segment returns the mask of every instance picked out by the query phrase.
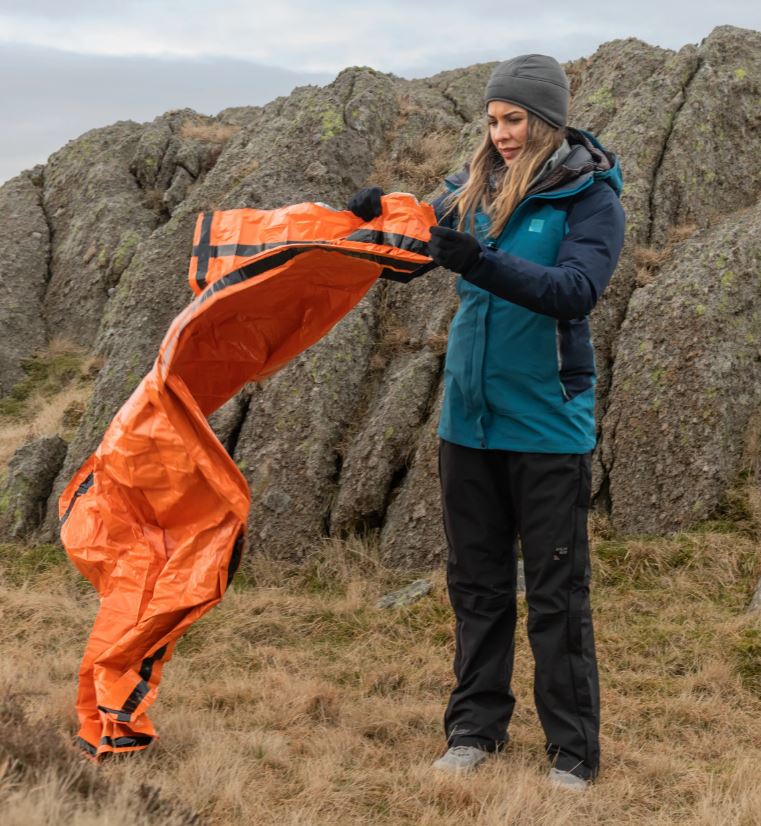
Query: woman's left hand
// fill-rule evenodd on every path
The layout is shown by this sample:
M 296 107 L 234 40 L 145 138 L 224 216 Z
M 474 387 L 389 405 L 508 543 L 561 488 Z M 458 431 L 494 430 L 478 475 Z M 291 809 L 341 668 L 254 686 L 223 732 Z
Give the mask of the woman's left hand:
M 440 226 L 431 226 L 430 231 L 431 236 L 428 246 L 429 255 L 435 263 L 452 271 L 461 274 L 465 273 L 477 262 L 482 249 L 481 245 L 472 235 Z

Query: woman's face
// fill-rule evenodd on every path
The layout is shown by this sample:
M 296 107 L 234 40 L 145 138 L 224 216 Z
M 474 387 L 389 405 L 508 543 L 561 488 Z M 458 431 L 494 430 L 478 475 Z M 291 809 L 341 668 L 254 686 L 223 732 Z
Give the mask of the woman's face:
M 507 166 L 516 158 L 526 142 L 528 123 L 528 111 L 509 102 L 495 100 L 488 103 L 487 114 L 491 140 Z

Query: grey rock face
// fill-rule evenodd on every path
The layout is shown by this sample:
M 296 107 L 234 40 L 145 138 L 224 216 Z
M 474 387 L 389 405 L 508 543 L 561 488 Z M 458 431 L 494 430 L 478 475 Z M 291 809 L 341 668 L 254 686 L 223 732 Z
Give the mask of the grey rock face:
M 111 288 L 118 283 L 140 244 L 158 224 L 157 216 L 145 204 L 137 181 L 129 170 L 129 164 L 140 136 L 140 126 L 132 122 L 120 122 L 111 126 L 87 132 L 51 156 L 45 168 L 43 202 L 52 233 L 51 276 L 45 297 L 44 312 L 49 329 L 59 336 L 85 347 L 92 347 Z
M 446 541 L 443 529 L 438 471 L 438 438 L 436 433 L 443 392 L 443 383 L 439 389 L 433 409 L 421 432 L 416 451 L 410 459 L 410 466 L 402 486 L 389 504 L 381 533 L 381 550 L 384 563 L 392 566 L 415 567 L 440 563 L 446 556 Z
M 465 68 L 444 71 L 417 83 L 425 85 L 444 97 L 446 103 L 443 108 L 439 97 L 431 100 L 433 110 L 440 109 L 447 110 L 460 119 L 463 125 L 475 120 L 482 120 L 484 109 L 484 90 L 488 79 L 497 63 L 478 64 Z M 416 90 L 416 98 L 421 94 Z
M 699 58 L 696 48 L 689 46 L 675 54 L 659 55 L 663 60 L 651 76 L 635 87 L 627 98 L 619 103 L 616 116 L 599 135 L 602 144 L 615 148 L 623 169 L 624 187 L 621 200 L 627 215 L 626 241 L 619 267 L 593 313 L 593 322 L 597 354 L 603 356 L 603 373 L 610 359 L 616 335 L 635 285 L 636 264 L 633 253 L 637 245 L 649 245 L 652 240 L 652 194 L 656 179 L 661 173 L 664 154 L 669 143 L 674 119 L 685 103 L 685 91 L 699 66 Z
M 249 406 L 253 389 L 247 386 L 216 411 L 209 418 L 209 423 L 217 437 L 229 453 L 233 453 L 237 444 L 241 425 Z
M 378 292 L 369 295 L 320 342 L 286 368 L 259 387 L 252 397 L 236 448 L 235 460 L 250 483 L 252 500 L 248 539 L 252 548 L 273 557 L 301 559 L 313 548 L 316 540 L 328 530 L 331 505 L 341 472 L 342 435 L 347 431 L 360 402 L 372 352 L 377 315 Z
M 761 33 L 723 26 L 714 30 L 703 42 L 697 52 L 699 64 L 685 91 L 683 104 L 676 113 L 653 193 L 653 240 L 660 245 L 666 240 L 670 228 L 688 223 L 706 226 L 722 216 L 755 203 L 761 194 L 761 178 L 758 161 L 761 151 Z
M 616 118 L 621 107 L 630 95 L 662 68 L 665 62 L 674 53 L 669 50 L 651 46 L 635 38 L 616 40 L 605 43 L 589 58 L 581 58 L 564 66 L 571 83 L 572 103 L 569 113 L 569 124 L 600 134 Z
M 268 208 L 309 200 L 342 205 L 365 180 L 397 112 L 397 96 L 392 78 L 366 68 L 342 72 L 333 84 L 323 89 L 304 87 L 260 110 L 254 108 L 250 126 L 238 121 L 239 130 L 230 138 L 214 167 L 142 246 L 119 285 L 102 320 L 97 349 L 108 358 L 96 384 L 94 399 L 72 446 L 54 492 L 58 492 L 72 473 L 97 444 L 107 423 L 147 371 L 169 322 L 190 298 L 186 277 L 192 235 L 197 213 L 208 209 L 252 206 Z M 322 406 L 315 413 L 324 423 L 307 451 L 315 455 L 316 465 L 334 467 L 333 444 L 322 437 L 331 430 L 331 416 L 340 422 L 342 414 L 329 410 L 334 396 L 343 395 L 337 382 L 333 355 L 319 355 L 330 343 L 322 343 L 307 356 L 312 362 L 298 362 L 267 384 L 252 399 L 249 417 L 256 418 L 262 407 L 278 419 L 276 403 L 268 394 L 290 393 L 280 389 L 286 375 L 297 393 L 307 393 Z M 291 443 L 270 444 L 260 460 L 247 463 L 249 448 L 241 461 L 257 469 L 270 456 L 279 467 L 292 451 Z M 301 371 L 313 368 L 326 376 L 324 387 L 315 390 Z M 319 490 L 308 511 L 320 513 L 325 494 Z M 258 471 L 250 470 L 249 480 L 256 490 Z M 351 339 L 353 319 L 345 319 L 347 334 Z M 51 510 L 47 525 L 55 529 Z M 248 431 L 244 426 L 242 451 Z M 292 545 L 280 531 L 285 545 Z M 322 514 L 314 525 L 322 526 Z M 315 175 L 316 161 L 322 166 Z M 369 339 L 363 350 L 369 351 Z
M 41 202 L 41 189 L 26 172 L 0 186 L 0 327 L 2 342 L 0 349 L 0 398 L 7 395 L 15 384 L 24 377 L 21 362 L 46 344 L 46 332 L 41 313 L 41 306 L 47 283 L 50 234 Z
M 97 445 L 110 420 L 150 367 L 169 323 L 192 297 L 186 280 L 196 215 L 208 205 L 193 198 L 209 182 L 206 167 L 217 155 L 219 135 L 211 131 L 213 151 L 191 146 L 210 141 L 203 131 L 190 131 L 190 139 L 184 131 L 188 122 L 195 130 L 199 117 L 189 110 L 164 116 L 146 127 L 146 140 L 139 129 L 119 158 L 120 168 L 132 181 L 152 231 L 135 247 L 127 268 L 110 294 L 103 310 L 97 318 L 98 325 L 94 348 L 106 361 L 98 377 L 92 399 L 77 433 L 70 445 L 66 460 L 54 487 L 46 521 L 49 537 L 56 534 L 56 499 L 70 477 Z M 199 177 L 188 190 L 185 201 L 175 207 L 171 217 L 162 223 L 167 205 L 161 186 L 168 185 L 170 191 L 177 177 L 178 159 L 192 157 L 194 150 Z M 226 138 L 233 141 L 238 129 Z M 204 128 L 214 129 L 202 119 Z M 216 190 L 210 198 L 219 198 Z M 218 188 L 227 188 L 224 181 Z M 158 170 L 152 178 L 151 169 Z
M 595 486 L 601 505 L 610 510 L 609 487 L 612 482 L 608 464 L 618 452 L 609 442 L 616 432 L 614 415 L 608 425 L 603 417 L 608 404 L 608 388 L 620 345 L 619 328 L 637 303 L 636 285 L 652 280 L 652 268 L 636 258 L 653 261 L 669 254 L 670 246 L 696 229 L 717 222 L 717 204 L 726 214 L 758 198 L 758 179 L 755 158 L 758 153 L 759 116 L 747 92 L 761 81 L 761 68 L 757 64 L 760 33 L 720 26 L 697 48 L 685 47 L 641 88 L 634 91 L 620 113 L 601 138 L 620 149 L 626 181 L 623 202 L 627 210 L 627 244 L 613 281 L 592 316 L 600 377 L 598 385 L 598 421 L 602 420 L 601 443 L 596 453 Z M 726 480 L 739 473 L 735 445 L 742 442 L 743 433 L 718 430 L 713 435 L 714 451 L 726 457 L 718 474 Z M 654 519 L 623 515 L 628 503 L 619 495 L 619 522 L 635 530 L 647 530 L 655 524 L 665 525 L 662 514 Z M 656 444 L 664 453 L 659 459 L 630 456 L 635 474 L 647 463 L 649 478 L 656 474 L 651 462 L 670 464 L 669 448 L 659 440 Z M 711 487 L 713 498 L 705 501 L 695 491 L 693 522 L 716 507 L 721 496 L 716 485 Z M 725 151 L 718 148 L 704 164 L 701 146 L 716 138 L 731 149 L 732 163 L 724 164 Z M 740 83 L 739 106 L 727 106 L 729 86 Z M 681 409 L 699 407 L 700 399 L 688 397 L 671 402 Z M 645 138 L 657 123 L 660 137 L 652 147 Z M 655 109 L 651 104 L 671 93 L 670 104 Z M 683 514 L 674 517 L 674 524 L 690 524 Z M 678 246 L 671 258 L 679 261 L 685 247 Z M 682 319 L 670 319 L 676 331 L 682 327 Z M 645 485 L 640 496 L 652 497 L 652 490 Z M 676 408 L 663 415 L 681 416 Z
M 8 465 L 8 475 L 0 495 L 0 538 L 7 540 L 15 540 L 29 537 L 40 525 L 53 482 L 59 470 L 66 452 L 66 443 L 60 438 L 55 436 L 32 441 L 15 452 Z
M 350 443 L 341 471 L 340 486 L 331 514 L 330 525 L 331 533 L 349 533 L 367 526 L 378 527 L 383 524 L 388 498 L 391 494 L 395 477 L 405 473 L 409 455 L 415 448 L 419 429 L 429 406 L 431 393 L 438 381 L 441 359 L 437 354 L 424 350 L 399 360 L 386 371 L 376 405 Z
M 605 413 L 618 334 L 636 285 L 638 266 L 636 254 L 639 248 L 649 246 L 652 240 L 652 193 L 663 162 L 664 153 L 669 142 L 673 121 L 685 100 L 685 90 L 699 65 L 697 50 L 689 45 L 676 54 L 657 52 L 661 63 L 652 76 L 633 88 L 628 97 L 618 105 L 616 116 L 599 136 L 603 145 L 613 147 L 619 156 L 624 176 L 624 189 L 621 199 L 627 218 L 625 244 L 615 274 L 591 316 L 598 374 L 597 391 L 597 418 L 599 423 Z M 595 453 L 593 487 L 596 494 L 606 479 L 606 469 L 600 460 L 602 453 Z
M 446 547 L 442 528 L 437 467 L 438 445 L 437 429 L 443 389 L 441 379 L 448 327 L 457 305 L 454 276 L 446 270 L 436 269 L 419 281 L 406 287 L 393 285 L 388 292 L 386 333 L 391 357 L 387 371 L 392 372 L 407 348 L 423 355 L 430 363 L 432 368 L 425 383 L 416 383 L 418 399 L 427 399 L 418 408 L 420 415 L 419 424 L 414 435 L 405 445 L 403 464 L 397 466 L 395 473 L 384 488 L 386 507 L 381 534 L 381 550 L 386 564 L 409 567 L 440 560 L 445 554 Z M 380 394 L 374 398 L 375 417 L 391 415 L 388 424 L 397 428 L 393 417 L 404 422 L 404 416 L 408 415 L 404 406 L 392 406 L 388 414 L 384 414 L 384 397 Z M 354 438 L 359 442 L 373 439 L 373 434 L 360 428 Z
M 398 113 L 398 103 L 394 82 L 390 77 L 369 69 L 350 69 L 341 73 L 332 84 L 323 88 L 299 87 L 287 98 L 280 98 L 260 110 L 254 110 L 251 124 L 241 129 L 222 154 L 204 191 L 199 192 L 195 203 L 208 203 L 210 196 L 218 200 L 212 203 L 217 208 L 234 208 L 244 206 L 271 208 L 301 201 L 322 201 L 341 208 L 368 176 L 375 156 L 385 144 L 386 135 Z
M 597 356 L 600 435 L 594 478 L 598 506 L 611 508 L 615 524 L 625 531 L 671 530 L 707 516 L 740 470 L 744 430 L 758 398 L 758 273 L 757 252 L 761 110 L 761 34 L 720 26 L 703 43 L 672 52 L 629 39 L 605 44 L 593 55 L 567 65 L 573 91 L 570 123 L 592 131 L 620 157 L 626 182 L 622 200 L 628 216 L 626 243 L 619 267 L 592 317 Z M 41 226 L 14 259 L 34 262 L 32 275 L 19 271 L 9 281 L 34 285 L 54 331 L 90 343 L 105 360 L 93 397 L 50 496 L 47 525 L 54 532 L 56 495 L 99 440 L 110 419 L 147 371 L 169 322 L 190 299 L 186 278 L 194 222 L 200 211 L 244 207 L 270 208 L 309 199 L 341 207 L 358 187 L 371 183 L 430 199 L 445 174 L 459 167 L 483 133 L 483 87 L 494 64 L 483 64 L 409 82 L 368 69 L 347 69 L 325 88 L 304 87 L 263 107 L 237 107 L 209 119 L 186 110 L 168 113 L 150 124 L 119 124 L 89 133 L 58 152 L 43 171 L 13 185 L 13 202 L 25 203 L 20 226 Z M 448 326 L 457 303 L 451 274 L 438 269 L 412 285 L 378 284 L 330 335 L 270 380 L 247 390 L 212 417 L 213 424 L 252 486 L 251 549 L 280 557 L 301 558 L 323 534 L 378 529 L 386 564 L 416 566 L 443 560 L 445 549 L 439 501 L 436 427 L 440 410 L 442 361 Z M 44 324 L 30 305 L 27 326 L 44 342 Z M 46 286 L 49 223 L 53 234 L 50 285 Z M 97 233 L 100 245 L 93 254 L 85 242 Z M 20 357 L 13 351 L 7 359 L 10 371 Z M 0 300 L 0 323 L 11 318 Z M 117 256 L 127 237 L 127 255 Z
M 234 124 L 221 122 L 217 119 L 201 115 L 189 109 L 172 111 L 161 116 L 142 129 L 139 140 L 130 163 L 130 169 L 146 197 L 146 202 L 155 208 L 170 213 L 184 200 L 193 184 L 202 178 L 212 168 L 225 145 L 239 127 Z
M 603 460 L 609 468 L 613 525 L 622 531 L 659 533 L 685 527 L 709 515 L 739 471 L 748 426 L 761 405 L 761 204 L 731 216 L 712 229 L 700 231 L 673 250 L 673 260 L 663 265 L 652 283 L 635 291 L 620 333 L 608 411 L 603 427 L 607 435 Z

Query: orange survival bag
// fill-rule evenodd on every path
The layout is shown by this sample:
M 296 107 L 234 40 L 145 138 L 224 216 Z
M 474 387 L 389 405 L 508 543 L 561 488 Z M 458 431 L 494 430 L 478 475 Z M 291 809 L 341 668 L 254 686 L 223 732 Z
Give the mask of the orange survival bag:
M 308 202 L 271 211 L 242 209 L 201 214 L 197 221 L 189 276 L 196 298 L 171 323 L 153 367 L 113 419 L 95 453 L 80 468 L 59 498 L 61 539 L 72 562 L 100 593 L 100 607 L 80 667 L 77 707 L 80 725 L 78 744 L 91 756 L 144 749 L 157 735 L 145 712 L 156 698 L 162 669 L 183 631 L 221 600 L 241 559 L 250 500 L 248 484 L 205 420 L 246 383 L 269 376 L 327 333 L 358 302 L 380 275 L 406 281 L 433 267 L 427 253 L 430 226 L 436 221 L 431 207 L 406 194 L 383 196 L 383 215 L 366 224 L 351 213 Z

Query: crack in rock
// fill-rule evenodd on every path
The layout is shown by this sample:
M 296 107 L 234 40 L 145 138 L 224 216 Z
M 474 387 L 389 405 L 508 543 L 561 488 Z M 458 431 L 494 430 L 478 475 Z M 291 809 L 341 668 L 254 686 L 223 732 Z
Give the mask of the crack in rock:
M 242 398 L 238 414 L 232 429 L 225 443 L 225 447 L 229 455 L 233 457 L 235 453 L 244 423 L 252 403 L 253 392 L 248 392 Z
M 451 104 L 453 113 L 458 117 L 459 117 L 463 124 L 469 124 L 471 121 L 462 110 L 457 100 L 450 92 L 448 88 L 441 88 L 432 83 L 429 83 L 429 88 L 438 93 L 447 101 Z
M 705 61 L 698 55 L 695 67 L 682 86 L 681 99 L 672 115 L 666 135 L 664 139 L 660 154 L 654 168 L 648 203 L 648 226 L 646 236 L 648 246 L 653 238 L 655 220 L 655 195 L 659 176 L 669 146 L 672 133 L 677 120 L 687 100 L 689 89 Z
M 358 131 L 350 124 L 348 108 L 354 96 L 357 78 L 357 73 L 353 72 L 351 76 L 350 88 L 342 104 L 342 114 L 344 126 L 354 132 Z
M 667 131 L 653 169 L 648 197 L 648 212 L 647 229 L 645 234 L 646 242 L 649 246 L 653 236 L 655 221 L 655 195 L 659 176 L 669 147 L 672 134 L 677 120 L 688 98 L 689 89 L 703 64 L 704 60 L 698 54 L 695 61 L 695 65 L 682 85 L 680 98 L 671 116 Z M 606 513 L 612 513 L 613 505 L 610 489 L 610 477 L 615 461 L 615 453 L 611 448 L 609 465 L 606 461 L 604 452 L 600 450 L 599 459 L 603 474 L 593 498 L 595 506 L 603 507 Z M 616 326 L 616 334 L 613 339 L 608 368 L 609 382 L 606 394 L 604 417 L 609 405 L 616 362 L 615 347 L 628 316 L 632 298 L 638 286 L 633 280 L 620 320 Z M 610 423 L 610 431 L 605 441 L 615 446 L 618 422 L 617 418 Z M 600 438 L 603 431 L 601 417 L 599 431 Z
M 51 336 L 48 321 L 44 310 L 46 303 L 48 289 L 53 279 L 52 263 L 53 257 L 53 250 L 54 230 L 52 220 L 46 209 L 44 196 L 45 176 L 45 167 L 43 166 L 40 173 L 41 177 L 40 183 L 35 185 L 39 195 L 39 202 L 40 210 L 47 227 L 48 233 L 48 240 L 46 254 L 45 290 L 40 299 L 40 317 L 42 321 L 45 341 L 49 343 Z

